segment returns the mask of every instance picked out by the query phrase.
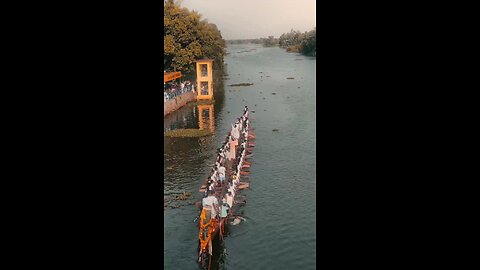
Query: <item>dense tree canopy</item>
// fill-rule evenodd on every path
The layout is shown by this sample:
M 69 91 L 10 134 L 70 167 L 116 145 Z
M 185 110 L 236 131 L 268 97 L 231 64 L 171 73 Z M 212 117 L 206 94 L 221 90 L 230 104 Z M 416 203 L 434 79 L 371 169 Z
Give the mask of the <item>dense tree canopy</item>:
M 285 48 L 289 51 L 296 51 L 306 55 L 316 56 L 316 27 L 314 29 L 308 32 L 302 33 L 298 31 L 291 30 L 289 33 L 285 33 L 281 35 L 278 41 L 280 47 Z
M 209 58 L 214 60 L 215 67 L 222 66 L 225 53 L 226 44 L 215 24 L 210 23 L 206 20 L 201 20 L 201 15 L 197 12 L 189 10 L 180 6 L 180 2 L 171 0 L 164 0 L 164 70 L 175 70 L 188 72 L 194 70 L 194 61 L 203 58 Z

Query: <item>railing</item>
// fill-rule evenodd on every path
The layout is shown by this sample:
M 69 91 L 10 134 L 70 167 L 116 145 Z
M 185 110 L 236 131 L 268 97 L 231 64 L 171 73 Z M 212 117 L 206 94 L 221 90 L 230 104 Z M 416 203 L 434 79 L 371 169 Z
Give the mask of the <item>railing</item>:
M 172 100 L 184 94 L 195 90 L 193 84 L 189 84 L 187 85 L 186 85 L 182 88 L 178 87 L 178 88 L 175 87 L 170 89 L 164 90 L 164 103 L 165 103 L 170 100 Z

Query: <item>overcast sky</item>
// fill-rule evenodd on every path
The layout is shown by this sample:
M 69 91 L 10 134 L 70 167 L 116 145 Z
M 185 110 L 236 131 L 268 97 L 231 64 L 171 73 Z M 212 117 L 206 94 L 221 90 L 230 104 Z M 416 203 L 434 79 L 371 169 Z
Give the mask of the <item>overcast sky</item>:
M 292 29 L 303 32 L 312 30 L 316 25 L 316 5 L 315 0 L 183 0 L 180 6 L 199 12 L 203 18 L 216 25 L 221 32 L 224 39 L 247 39 L 265 37 L 272 35 L 277 38 L 282 34 L 288 32 Z

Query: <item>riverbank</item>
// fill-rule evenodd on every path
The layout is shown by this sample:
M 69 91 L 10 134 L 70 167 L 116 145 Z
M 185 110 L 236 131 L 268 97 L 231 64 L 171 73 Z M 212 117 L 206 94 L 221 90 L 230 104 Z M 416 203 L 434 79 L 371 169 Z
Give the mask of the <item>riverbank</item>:
M 164 117 L 169 114 L 173 112 L 186 105 L 186 104 L 197 100 L 197 93 L 193 91 L 192 91 L 185 93 L 171 100 L 169 100 L 165 103 L 164 104 Z

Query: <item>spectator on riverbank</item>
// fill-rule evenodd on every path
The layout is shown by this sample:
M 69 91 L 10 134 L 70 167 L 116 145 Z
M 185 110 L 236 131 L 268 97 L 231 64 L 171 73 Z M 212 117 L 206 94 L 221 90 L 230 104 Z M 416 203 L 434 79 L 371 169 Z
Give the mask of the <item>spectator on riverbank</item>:
M 179 83 L 174 82 L 164 83 L 164 103 L 165 103 L 169 100 L 171 100 L 185 93 L 187 93 L 191 91 L 194 91 L 194 88 L 191 82 L 187 80 Z

